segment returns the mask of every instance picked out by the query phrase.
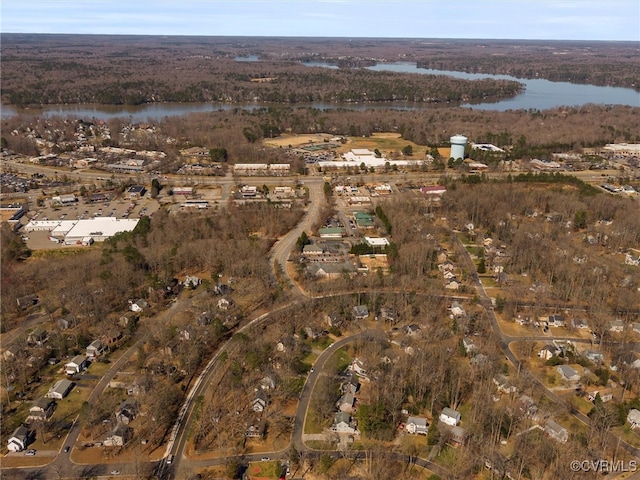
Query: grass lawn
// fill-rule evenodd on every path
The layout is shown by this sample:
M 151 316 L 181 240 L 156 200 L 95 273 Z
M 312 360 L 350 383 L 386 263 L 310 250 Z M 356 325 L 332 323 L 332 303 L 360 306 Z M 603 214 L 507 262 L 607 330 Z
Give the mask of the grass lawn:
M 264 479 L 276 479 L 280 478 L 279 474 L 281 469 L 281 464 L 277 461 L 266 461 L 264 462 L 254 462 L 250 464 L 248 468 L 249 478 L 253 480 Z
M 463 244 L 468 244 L 470 241 L 468 235 L 463 232 L 456 232 L 456 236 L 460 239 Z
M 352 361 L 352 357 L 348 354 L 344 347 L 339 349 L 339 350 L 333 354 L 336 358 L 336 371 L 341 372 L 345 371 Z
M 454 467 L 457 463 L 458 459 L 458 451 L 455 449 L 447 445 L 440 452 L 435 459 L 436 463 L 446 468 L 450 469 Z
M 576 408 L 577 410 L 586 415 L 590 412 L 593 407 L 593 404 L 584 398 L 580 397 L 576 395 L 571 395 L 568 400 L 570 404 Z
M 409 455 L 416 455 L 422 457 L 427 457 L 430 451 L 431 447 L 427 445 L 427 439 L 425 435 L 416 435 L 408 434 L 401 437 L 400 442 L 400 449 L 405 453 Z
M 612 429 L 614 433 L 630 444 L 636 447 L 640 447 L 640 434 L 632 430 L 628 424 L 623 425 L 615 427 Z
M 325 426 L 321 424 L 313 408 L 308 408 L 304 426 L 304 434 L 315 434 L 322 433 Z
M 316 349 L 323 350 L 333 343 L 333 339 L 332 339 L 328 336 L 323 336 L 311 342 L 311 347 Z

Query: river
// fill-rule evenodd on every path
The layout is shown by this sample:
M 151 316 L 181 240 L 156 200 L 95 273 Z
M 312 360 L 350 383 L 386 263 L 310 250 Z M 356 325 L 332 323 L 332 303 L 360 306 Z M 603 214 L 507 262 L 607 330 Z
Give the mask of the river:
M 465 79 L 491 78 L 518 81 L 525 85 L 524 92 L 513 97 L 492 102 L 482 102 L 475 104 L 465 104 L 460 106 L 474 109 L 499 111 L 514 110 L 542 110 L 565 106 L 578 106 L 589 104 L 640 106 L 640 93 L 628 88 L 576 84 L 565 82 L 553 82 L 541 79 L 522 79 L 506 75 L 476 74 L 453 71 L 445 71 L 417 68 L 416 63 L 402 62 L 380 63 L 367 69 L 375 71 L 387 71 L 436 75 L 444 75 Z M 134 106 L 116 105 L 88 105 L 84 104 L 48 105 L 39 108 L 19 109 L 10 105 L 3 105 L 1 112 L 2 119 L 20 114 L 49 117 L 55 116 L 108 119 L 118 117 L 127 118 L 131 121 L 156 121 L 166 117 L 235 109 L 253 110 L 261 108 L 284 106 L 259 103 L 247 104 L 203 103 L 158 103 Z M 438 108 L 442 105 L 418 104 L 409 102 L 389 104 L 332 104 L 317 102 L 315 103 L 285 105 L 291 108 L 309 107 L 324 110 L 342 108 L 352 110 L 387 109 L 410 110 Z M 305 66 L 314 67 L 337 68 L 333 65 L 317 62 L 306 62 Z M 237 61 L 257 61 L 255 57 L 245 57 Z

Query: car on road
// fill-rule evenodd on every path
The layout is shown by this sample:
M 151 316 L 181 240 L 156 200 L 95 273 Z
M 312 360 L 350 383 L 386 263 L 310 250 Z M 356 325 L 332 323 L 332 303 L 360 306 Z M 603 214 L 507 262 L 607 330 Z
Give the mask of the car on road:
M 265 457 L 267 456 L 263 457 L 262 456 L 261 461 L 269 461 L 270 459 L 270 457 Z
M 171 464 L 174 458 L 174 455 L 169 455 L 166 462 L 167 464 Z
M 27 456 L 35 456 L 36 454 L 36 450 L 34 449 L 30 449 L 25 452 L 26 457 Z
M 112 475 L 119 475 L 121 472 L 118 470 L 113 470 L 109 473 Z
M 315 369 L 316 368 L 312 367 L 311 366 L 310 373 L 314 373 Z
M 65 452 L 63 453 L 68 453 L 70 450 L 70 446 L 66 446 L 63 451 Z

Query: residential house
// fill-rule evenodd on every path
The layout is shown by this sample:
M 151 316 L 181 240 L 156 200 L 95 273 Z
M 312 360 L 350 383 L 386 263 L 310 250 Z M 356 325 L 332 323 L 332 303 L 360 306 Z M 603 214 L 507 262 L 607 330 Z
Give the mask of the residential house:
M 563 316 L 559 315 L 549 315 L 548 318 L 548 322 L 549 326 L 560 327 L 566 327 L 566 322 Z
M 627 422 L 629 422 L 632 430 L 640 427 L 640 411 L 636 409 L 631 409 L 628 414 L 627 417 Z
M 48 340 L 49 336 L 47 331 L 38 327 L 28 334 L 27 339 L 27 344 L 30 346 L 42 347 Z
M 61 379 L 56 382 L 49 390 L 45 396 L 47 398 L 51 398 L 60 400 L 66 397 L 71 390 L 75 384 L 67 379 Z
M 103 446 L 123 446 L 128 443 L 132 435 L 132 429 L 126 425 L 119 423 L 116 426 L 105 439 L 103 442 Z
M 86 348 L 86 356 L 91 359 L 95 358 L 99 356 L 103 353 L 105 348 L 101 340 L 96 339 L 89 344 Z
M 567 429 L 563 427 L 559 424 L 553 420 L 549 419 L 546 423 L 544 429 L 545 432 L 548 436 L 561 443 L 566 443 L 569 437 Z
M 580 376 L 576 370 L 571 367 L 567 365 L 558 365 L 557 370 L 560 374 L 563 380 L 574 382 L 579 380 Z
M 440 422 L 444 423 L 451 426 L 457 426 L 461 419 L 461 414 L 458 412 L 446 406 L 442 411 L 439 417 Z
M 357 429 L 351 421 L 351 417 L 349 413 L 343 412 L 337 412 L 334 418 L 334 422 L 331 428 L 334 432 L 341 433 L 356 434 L 358 433 Z
M 325 316 L 325 319 L 329 327 L 340 327 L 344 322 L 344 321 L 343 317 L 339 314 L 335 312 Z
M 445 289 L 457 291 L 460 288 L 461 284 L 454 278 L 447 282 L 444 287 Z
M 261 379 L 260 384 L 260 388 L 263 390 L 274 390 L 276 385 L 274 379 L 270 376 L 266 376 Z
M 124 400 L 119 406 L 115 413 L 116 422 L 122 424 L 127 425 L 133 420 L 134 420 L 138 412 L 138 406 L 136 402 L 129 400 Z
M 149 306 L 148 302 L 147 302 L 143 299 L 139 299 L 135 301 L 129 301 L 129 309 L 134 312 L 138 313 L 142 311 Z
M 87 369 L 88 363 L 88 358 L 84 355 L 76 355 L 72 360 L 65 364 L 65 371 L 67 375 L 75 375 Z
M 259 438 L 257 439 L 263 438 L 266 430 L 266 422 L 261 422 L 255 421 L 248 426 L 245 432 L 245 436 L 248 438 Z
M 8 439 L 7 447 L 10 452 L 18 452 L 23 451 L 27 447 L 31 440 L 32 436 L 31 432 L 24 426 L 20 425 Z
M 367 374 L 367 372 L 365 368 L 364 369 L 364 364 L 362 360 L 358 358 L 355 358 L 352 362 L 349 368 L 353 372 L 354 372 L 362 377 L 366 378 Z
M 380 310 L 380 318 L 385 321 L 387 321 L 393 324 L 397 323 L 398 317 L 398 313 L 396 309 L 394 308 L 383 306 Z
M 451 271 L 451 272 L 455 270 L 455 266 L 452 262 L 447 260 L 441 264 L 437 266 L 441 272 Z
M 57 403 L 53 400 L 48 398 L 42 397 L 30 407 L 28 416 L 26 419 L 27 424 L 32 421 L 48 421 L 53 414 Z
M 258 390 L 254 399 L 251 404 L 251 408 L 254 412 L 258 413 L 262 413 L 266 409 L 267 403 L 267 399 L 265 395 L 262 390 Z
M 419 417 L 415 416 L 409 416 L 405 425 L 406 431 L 411 434 L 421 434 L 426 435 L 428 432 L 428 423 L 426 418 Z
M 450 311 L 453 317 L 458 318 L 466 316 L 466 313 L 464 309 L 460 304 L 459 302 L 455 301 L 454 301 L 450 307 Z
M 526 395 L 521 395 L 516 403 L 518 410 L 524 415 L 529 417 L 533 417 L 538 413 L 538 408 L 534 400 L 530 397 Z
M 515 318 L 515 322 L 521 326 L 527 326 L 531 324 L 531 319 L 529 316 L 525 316 L 523 317 L 520 315 L 519 315 Z
M 406 326 L 404 330 L 405 332 L 408 336 L 416 336 L 420 333 L 421 329 L 419 325 L 415 324 L 411 324 L 407 326 Z
M 350 392 L 346 392 L 338 401 L 336 405 L 340 411 L 348 413 L 352 413 L 355 402 L 355 398 L 354 394 Z
M 350 392 L 354 395 L 359 391 L 360 385 L 360 384 L 355 376 L 351 375 L 348 381 L 344 382 L 342 385 L 342 394 Z
M 588 329 L 589 325 L 587 321 L 583 318 L 572 319 L 572 325 L 574 328 L 581 329 Z
M 66 330 L 75 327 L 77 324 L 77 320 L 75 316 L 71 315 L 65 315 L 67 316 L 62 317 L 57 320 L 58 327 L 62 330 Z
M 449 434 L 448 441 L 451 445 L 456 446 L 464 446 L 467 442 L 468 438 L 468 434 L 466 430 L 459 426 L 454 426 L 449 428 Z
M 505 375 L 500 374 L 493 377 L 493 381 L 497 388 L 500 393 L 508 394 L 515 393 L 517 389 L 510 381 Z
M 613 399 L 613 395 L 611 389 L 607 388 L 597 387 L 589 387 L 585 392 L 586 396 L 589 401 L 594 402 L 599 395 L 601 401 L 605 403 Z
M 490 361 L 489 357 L 481 353 L 478 353 L 470 358 L 470 364 L 474 366 L 479 367 L 486 365 L 487 365 L 491 362 Z
M 554 356 L 556 356 L 560 354 L 561 353 L 561 349 L 556 346 L 552 344 L 546 344 L 538 353 L 538 357 L 542 358 L 544 360 L 548 360 Z
M 584 356 L 589 360 L 597 364 L 601 364 L 604 360 L 604 354 L 601 352 L 593 350 L 588 349 L 584 351 Z
M 232 303 L 232 301 L 228 299 L 223 297 L 224 298 L 219 299 L 217 303 L 217 308 L 221 310 L 227 310 L 231 307 Z
M 475 351 L 477 351 L 477 347 L 474 343 L 472 339 L 468 337 L 464 337 L 462 341 L 466 353 L 469 354 Z
M 616 319 L 610 323 L 609 330 L 610 331 L 615 333 L 619 333 L 623 332 L 624 328 L 624 324 L 622 320 L 620 319 Z
M 354 319 L 359 320 L 365 319 L 369 317 L 369 311 L 367 306 L 365 305 L 358 305 L 353 307 L 353 313 Z

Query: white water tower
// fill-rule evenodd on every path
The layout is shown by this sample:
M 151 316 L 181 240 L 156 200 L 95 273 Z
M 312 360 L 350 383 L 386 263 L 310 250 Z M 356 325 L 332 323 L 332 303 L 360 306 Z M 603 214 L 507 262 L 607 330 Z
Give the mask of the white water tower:
M 460 159 L 464 159 L 464 154 L 465 146 L 467 142 L 467 137 L 460 135 L 455 135 L 450 137 L 451 150 L 450 157 L 455 160 Z

